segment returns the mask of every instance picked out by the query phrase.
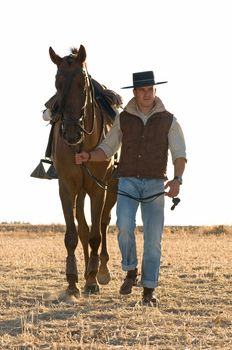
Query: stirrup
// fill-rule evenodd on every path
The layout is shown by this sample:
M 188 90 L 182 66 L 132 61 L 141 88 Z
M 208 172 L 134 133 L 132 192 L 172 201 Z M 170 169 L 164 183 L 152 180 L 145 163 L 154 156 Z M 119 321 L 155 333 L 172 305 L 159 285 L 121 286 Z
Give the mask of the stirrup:
M 55 168 L 52 161 L 48 159 L 41 159 L 39 163 L 39 164 L 30 175 L 32 177 L 43 179 L 47 179 L 49 180 L 58 178 L 56 172 Z M 44 167 L 44 163 L 46 164 L 50 164 L 50 166 L 47 171 L 46 171 Z

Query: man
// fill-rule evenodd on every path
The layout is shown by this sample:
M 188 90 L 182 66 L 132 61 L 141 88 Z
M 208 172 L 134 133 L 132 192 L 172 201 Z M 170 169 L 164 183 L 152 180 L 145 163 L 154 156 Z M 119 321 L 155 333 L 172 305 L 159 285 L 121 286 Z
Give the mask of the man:
M 75 164 L 81 164 L 88 161 L 103 161 L 112 156 L 121 146 L 121 153 L 118 168 L 119 185 L 118 190 L 122 193 L 126 193 L 137 198 L 145 198 L 168 189 L 166 195 L 170 197 L 178 196 L 186 161 L 185 141 L 182 130 L 175 117 L 166 110 L 162 102 L 156 95 L 156 85 L 167 82 L 155 82 L 153 71 L 133 73 L 133 85 L 123 88 L 133 88 L 134 96 L 116 119 L 110 131 L 103 142 L 95 149 L 90 152 L 84 151 L 75 155 Z M 144 238 L 144 245 L 141 270 L 141 284 L 143 288 L 142 303 L 151 306 L 157 305 L 158 301 L 154 294 L 154 289 L 158 286 L 161 252 L 161 244 L 164 222 L 164 194 L 153 200 L 142 200 L 140 204 L 143 224 Z M 136 283 L 138 271 L 137 266 L 138 262 L 137 257 L 135 236 L 134 232 L 136 225 L 136 214 L 139 204 L 137 200 L 118 194 L 117 209 L 118 242 L 122 257 L 122 269 L 127 272 L 126 277 L 120 289 L 120 295 L 126 295 L 132 293 L 132 288 Z M 168 155 L 168 149 L 170 150 L 174 167 L 174 178 L 165 184 Z

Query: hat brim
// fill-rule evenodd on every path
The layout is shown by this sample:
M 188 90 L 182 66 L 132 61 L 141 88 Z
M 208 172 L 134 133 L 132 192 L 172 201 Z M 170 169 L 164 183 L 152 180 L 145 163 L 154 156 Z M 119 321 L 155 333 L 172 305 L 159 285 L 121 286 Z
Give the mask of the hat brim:
M 151 86 L 163 84 L 167 83 L 169 81 L 164 81 L 160 82 L 157 82 L 153 84 L 145 85 L 135 85 L 123 87 L 121 87 L 121 89 L 136 88 L 148 86 Z

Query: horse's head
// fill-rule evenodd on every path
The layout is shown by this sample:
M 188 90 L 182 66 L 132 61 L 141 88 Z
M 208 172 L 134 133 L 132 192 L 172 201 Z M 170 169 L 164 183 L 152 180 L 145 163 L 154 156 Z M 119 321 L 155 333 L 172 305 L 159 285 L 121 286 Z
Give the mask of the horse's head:
M 57 71 L 55 83 L 57 91 L 57 112 L 61 117 L 61 127 L 63 136 L 66 142 L 71 145 L 76 145 L 82 142 L 83 138 L 85 113 L 88 107 L 88 102 L 90 98 L 91 91 L 89 77 L 84 68 L 84 64 L 86 57 L 86 52 L 84 46 L 81 45 L 78 51 L 76 48 L 71 49 L 71 54 L 62 58 L 54 52 L 54 51 L 50 46 L 49 50 L 49 54 L 52 61 L 57 67 Z

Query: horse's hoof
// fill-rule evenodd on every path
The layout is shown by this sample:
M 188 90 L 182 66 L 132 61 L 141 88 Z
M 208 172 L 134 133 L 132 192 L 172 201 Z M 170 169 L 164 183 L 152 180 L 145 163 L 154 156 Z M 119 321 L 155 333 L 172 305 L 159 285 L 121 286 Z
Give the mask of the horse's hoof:
M 97 275 L 97 279 L 99 284 L 103 285 L 107 285 L 110 281 L 111 280 L 111 276 L 109 272 L 101 273 L 101 271 L 99 271 Z
M 66 292 L 68 296 L 73 296 L 77 298 L 80 297 L 80 290 L 76 287 L 71 287 L 73 288 L 68 287 L 66 291 Z
M 88 295 L 93 294 L 98 294 L 100 293 L 100 289 L 98 284 L 94 284 L 90 285 L 85 285 L 84 290 L 84 294 Z

